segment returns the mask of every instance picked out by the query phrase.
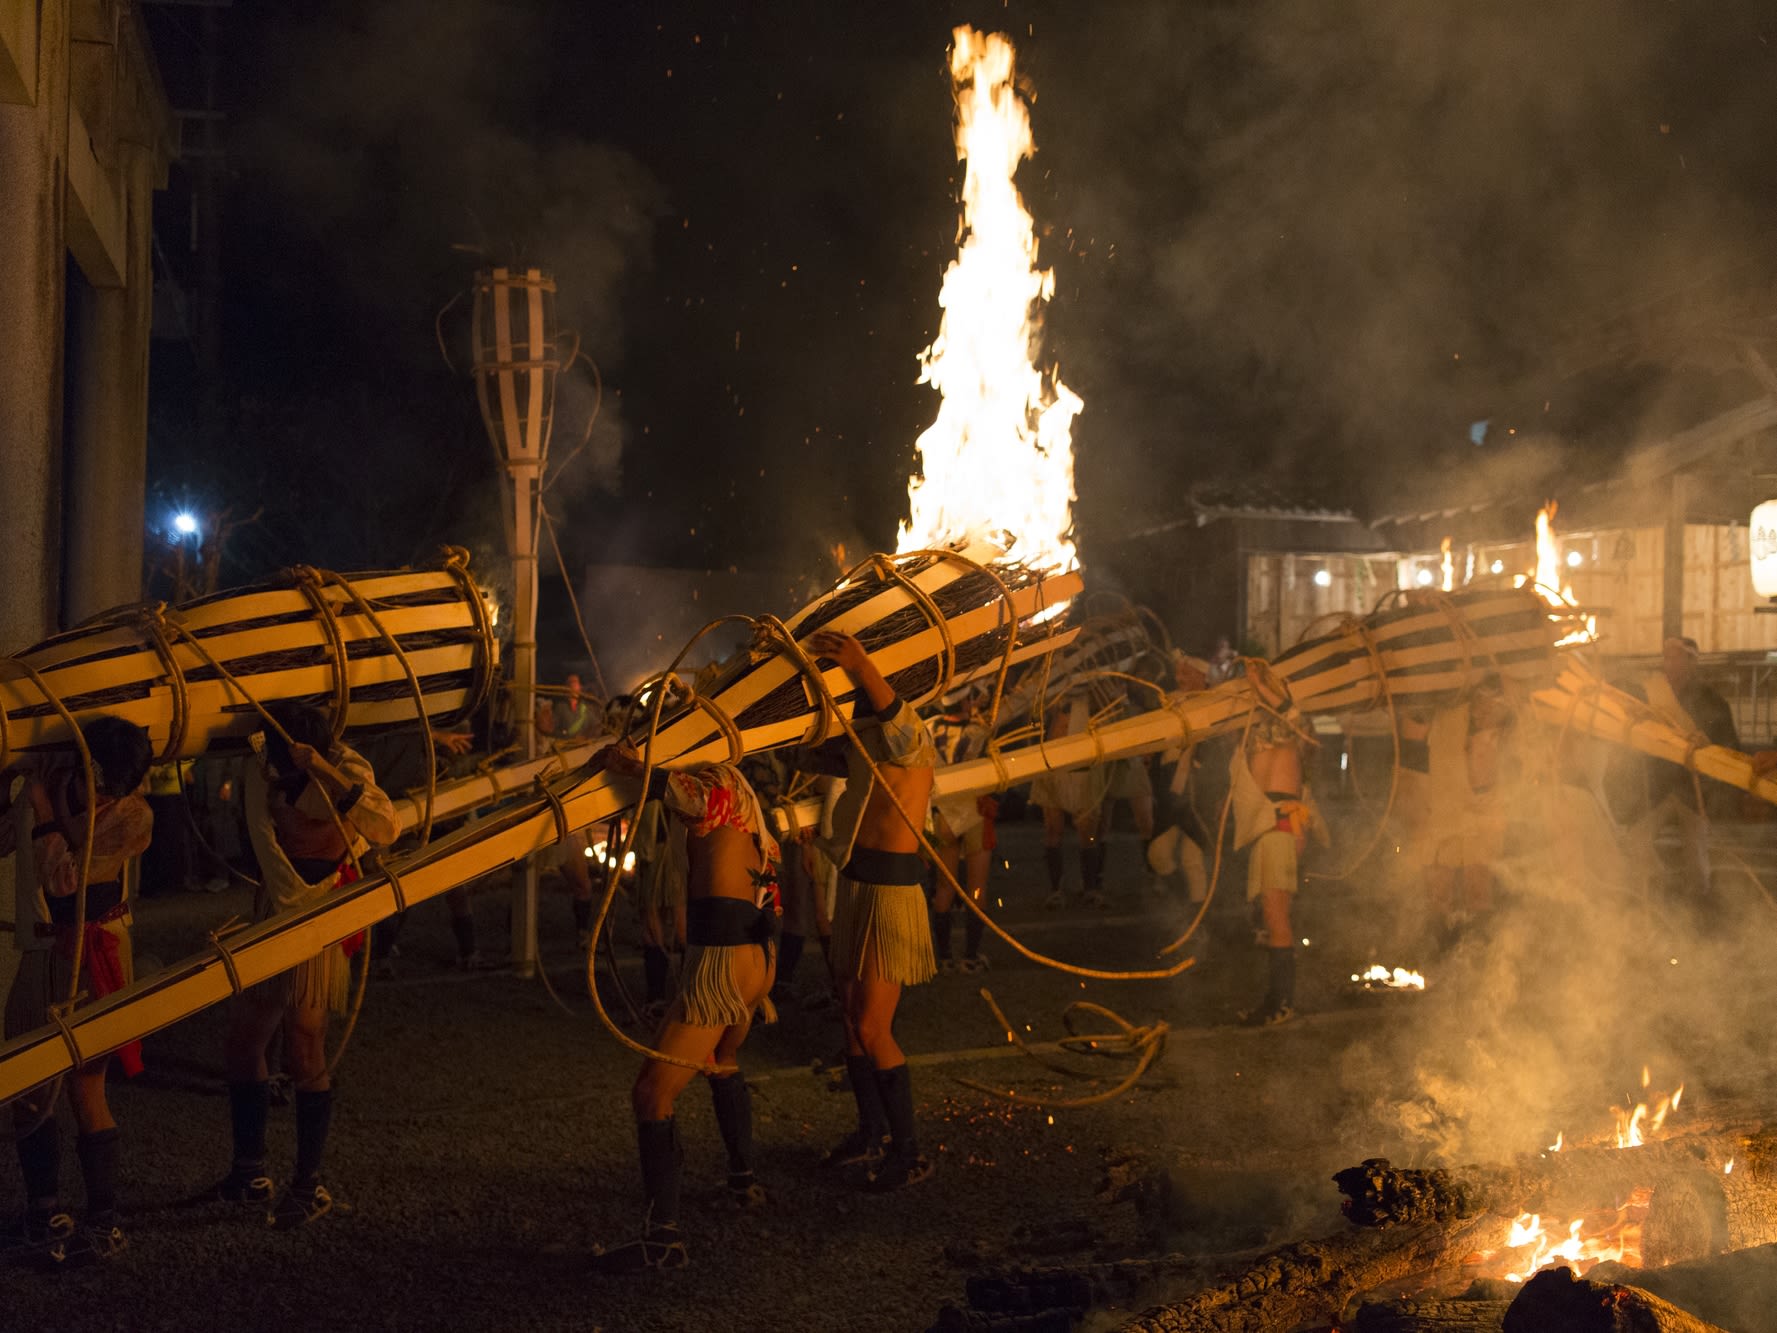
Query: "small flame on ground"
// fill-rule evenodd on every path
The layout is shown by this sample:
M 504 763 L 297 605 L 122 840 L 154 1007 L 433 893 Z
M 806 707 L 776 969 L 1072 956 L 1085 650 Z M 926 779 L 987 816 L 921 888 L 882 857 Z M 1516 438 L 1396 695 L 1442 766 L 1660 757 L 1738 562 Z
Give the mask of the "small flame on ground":
M 1392 989 L 1425 989 L 1425 978 L 1421 973 L 1401 967 L 1389 968 L 1379 963 L 1371 965 L 1363 974 L 1351 974 L 1351 981 L 1365 984 L 1366 990 L 1374 983 Z
M 1074 569 L 1078 563 L 1072 538 L 1073 466 L 1070 424 L 1084 402 L 1062 383 L 1055 369 L 1041 370 L 1033 359 L 1041 343 L 1041 309 L 1054 295 L 1054 273 L 1038 267 L 1035 228 L 1015 185 L 1016 170 L 1035 151 L 1027 104 L 1014 85 L 1014 50 L 1008 38 L 963 27 L 955 29 L 951 68 L 957 116 L 955 139 L 958 158 L 965 163 L 959 252 L 942 279 L 940 332 L 922 356 L 920 382 L 934 385 L 942 396 L 936 420 L 918 439 L 921 475 L 909 481 L 910 519 L 900 528 L 899 549 L 906 552 L 981 538 L 1010 543 L 1008 557 L 1039 568 Z

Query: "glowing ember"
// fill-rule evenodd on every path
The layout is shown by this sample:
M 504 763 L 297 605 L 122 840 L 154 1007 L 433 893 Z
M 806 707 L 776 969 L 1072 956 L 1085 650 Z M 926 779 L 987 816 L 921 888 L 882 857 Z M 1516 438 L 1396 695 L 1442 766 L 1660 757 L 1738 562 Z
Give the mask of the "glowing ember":
M 1578 606 L 1570 584 L 1563 584 L 1561 554 L 1554 528 L 1554 520 L 1558 507 L 1558 501 L 1550 500 L 1538 512 L 1535 522 L 1536 544 L 1536 566 L 1533 577 L 1535 589 L 1551 607 L 1564 611 Z M 1585 616 L 1582 628 L 1577 628 L 1558 642 L 1557 646 L 1567 646 L 1595 642 L 1597 633 L 1596 616 Z M 1522 580 L 1514 585 L 1521 586 Z
M 1556 1140 L 1547 1150 L 1551 1152 L 1558 1152 L 1562 1150 L 1564 1145 L 1564 1133 L 1558 1132 Z
M 1454 564 L 1452 552 L 1452 538 L 1446 535 L 1441 541 L 1441 590 L 1447 592 L 1454 591 Z
M 1734 1159 L 1730 1158 L 1724 1166 L 1724 1175 L 1731 1174 L 1734 1166 Z
M 1380 964 L 1372 964 L 1363 974 L 1351 974 L 1351 981 L 1363 984 L 1367 990 L 1373 985 L 1380 985 L 1392 989 L 1405 989 L 1424 990 L 1426 984 L 1423 974 L 1401 967 L 1389 968 Z
M 1026 103 L 1014 88 L 1014 50 L 1005 36 L 956 28 L 951 63 L 957 113 L 955 140 L 959 160 L 965 162 L 959 252 L 944 276 L 939 302 L 943 311 L 938 336 L 921 357 L 921 379 L 943 395 L 936 420 L 918 439 L 922 475 L 909 481 L 910 520 L 900 528 L 899 550 L 906 551 L 978 539 L 1007 543 L 1009 557 L 1042 568 L 1072 569 L 1078 565 L 1072 538 L 1073 467 L 1070 424 L 1084 404 L 1051 370 L 1040 370 L 1033 360 L 1041 342 L 1041 307 L 1053 296 L 1053 273 L 1038 267 L 1036 233 L 1013 180 L 1018 166 L 1035 151 Z

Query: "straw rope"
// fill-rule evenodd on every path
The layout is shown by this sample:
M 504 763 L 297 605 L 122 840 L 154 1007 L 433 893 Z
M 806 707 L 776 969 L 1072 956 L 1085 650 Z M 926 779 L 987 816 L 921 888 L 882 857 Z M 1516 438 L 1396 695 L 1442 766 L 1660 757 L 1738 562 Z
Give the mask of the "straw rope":
M 1057 1109 L 1076 1109 L 1111 1101 L 1133 1088 L 1162 1054 L 1169 1025 L 1160 1020 L 1149 1026 L 1135 1026 L 1107 1007 L 1084 1001 L 1076 1001 L 1063 1011 L 1063 1023 L 1069 1034 L 1058 1045 L 1073 1054 L 1137 1059 L 1136 1067 L 1113 1087 L 1079 1098 L 1040 1098 L 1010 1090 L 1003 1091 L 971 1078 L 956 1076 L 957 1083 L 1017 1105 Z M 1072 1078 L 1092 1078 L 1068 1066 L 1046 1058 L 1024 1041 L 987 988 L 978 992 L 1011 1040 L 1028 1056 L 1047 1068 Z M 1081 1034 L 1074 1027 L 1075 1013 L 1089 1014 L 1109 1020 L 1117 1030 L 1111 1033 Z

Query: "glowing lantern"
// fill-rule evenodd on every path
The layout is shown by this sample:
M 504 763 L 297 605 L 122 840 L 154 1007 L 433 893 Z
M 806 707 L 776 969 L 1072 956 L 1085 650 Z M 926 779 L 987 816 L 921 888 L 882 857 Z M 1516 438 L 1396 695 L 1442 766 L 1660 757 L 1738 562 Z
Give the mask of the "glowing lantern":
M 1753 510 L 1750 521 L 1750 551 L 1752 580 L 1756 593 L 1762 597 L 1777 597 L 1777 501 L 1768 501 L 1760 504 Z

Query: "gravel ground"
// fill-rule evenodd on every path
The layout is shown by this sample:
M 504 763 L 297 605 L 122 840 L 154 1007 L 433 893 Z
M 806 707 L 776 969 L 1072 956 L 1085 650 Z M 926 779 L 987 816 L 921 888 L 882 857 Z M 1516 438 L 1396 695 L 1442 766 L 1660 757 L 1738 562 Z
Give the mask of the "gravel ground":
M 1170 982 L 1084 984 L 989 947 L 994 966 L 984 977 L 944 976 L 904 1000 L 898 1032 L 913 1061 L 924 1145 L 940 1164 L 933 1181 L 897 1195 L 873 1197 L 817 1168 L 819 1154 L 850 1126 L 851 1097 L 811 1066 L 840 1048 L 837 1022 L 796 1006 L 751 1039 L 741 1059 L 754 1082 L 759 1169 L 774 1198 L 763 1213 L 737 1218 L 699 1204 L 723 1180 L 724 1162 L 707 1095 L 694 1084 L 678 1108 L 686 1151 L 688 1270 L 627 1280 L 591 1279 L 583 1269 L 591 1245 L 628 1239 L 637 1224 L 639 1186 L 626 1093 L 636 1065 L 590 1014 L 560 892 L 545 899 L 546 963 L 575 1016 L 563 1015 L 534 980 L 454 973 L 444 907 L 421 906 L 407 924 L 397 979 L 374 983 L 341 1073 L 327 1178 L 352 1211 L 294 1233 L 271 1233 L 257 1215 L 179 1202 L 219 1178 L 228 1161 L 227 1110 L 220 1073 L 220 1011 L 203 1014 L 150 1040 L 146 1075 L 113 1091 L 125 1138 L 126 1255 L 101 1268 L 41 1276 L 13 1264 L 4 1271 L 9 1326 L 104 1328 L 559 1328 L 616 1330 L 925 1329 L 944 1300 L 960 1300 L 965 1273 L 943 1257 L 949 1242 L 1002 1243 L 1020 1222 L 1090 1216 L 1106 1252 L 1136 1246 L 1134 1216 L 1093 1200 L 1106 1153 L 1140 1152 L 1178 1171 L 1261 1171 L 1288 1183 L 1278 1195 L 1202 1200 L 1276 1238 L 1337 1224 L 1327 1174 L 1366 1155 L 1424 1156 L 1400 1113 L 1388 1032 L 1409 1033 L 1421 1007 L 1463 999 L 1361 996 L 1346 981 L 1395 912 L 1367 886 L 1321 885 L 1302 899 L 1301 1017 L 1285 1027 L 1255 1032 L 1232 1026 L 1233 1010 L 1255 996 L 1259 966 L 1236 911 L 1221 916 L 1209 961 Z M 1043 911 L 1037 826 L 1008 827 L 991 889 L 1003 918 L 1031 947 L 1097 966 L 1142 966 L 1176 929 L 1179 905 L 1145 895 L 1132 836 L 1113 840 L 1110 910 Z M 956 1075 L 1054 1097 L 1087 1093 L 1016 1054 L 977 993 L 983 982 L 1033 1041 L 1061 1037 L 1060 1011 L 1075 998 L 1106 1004 L 1136 1023 L 1170 1023 L 1168 1050 L 1141 1089 L 1082 1110 L 1020 1108 L 961 1086 Z M 202 926 L 245 906 L 228 894 L 145 904 L 137 927 L 141 952 L 168 958 L 193 947 Z M 1689 1075 L 1693 1089 L 1735 1090 L 1763 1076 L 1725 1050 Z M 289 1110 L 273 1111 L 271 1157 L 287 1171 L 294 1129 Z M 476 898 L 484 940 L 502 939 L 504 894 Z M 1771 982 L 1742 973 L 1737 1003 L 1764 1013 Z M 0 1218 L 21 1208 L 16 1171 L 0 1170 Z M 1575 1081 L 1574 1105 L 1601 1106 L 1605 1090 Z M 1765 841 L 1750 835 L 1741 848 L 1761 856 Z M 799 984 L 817 989 L 812 956 Z

